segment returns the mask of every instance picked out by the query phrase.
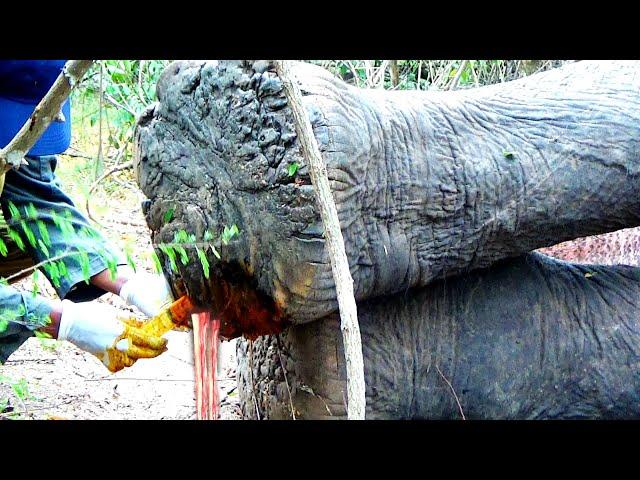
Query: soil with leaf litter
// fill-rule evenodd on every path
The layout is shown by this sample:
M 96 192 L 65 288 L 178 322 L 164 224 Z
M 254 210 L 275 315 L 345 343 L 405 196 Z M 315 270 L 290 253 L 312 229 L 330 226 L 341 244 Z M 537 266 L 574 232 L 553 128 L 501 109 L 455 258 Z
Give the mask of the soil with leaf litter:
M 16 351 L 0 369 L 0 419 L 196 419 L 193 340 L 192 332 L 171 331 L 166 335 L 169 350 L 157 358 L 139 360 L 132 366 L 114 374 L 110 373 L 97 358 L 68 343 L 32 337 Z M 130 170 L 114 174 L 113 178 L 105 180 L 106 187 L 96 189 L 91 196 L 90 209 L 93 216 L 102 225 L 101 232 L 121 247 L 126 246 L 139 269 L 154 271 L 149 255 L 151 248 L 150 234 L 140 208 L 140 201 L 144 198 L 132 180 Z M 229 420 L 241 418 L 237 395 L 235 342 L 222 342 L 218 380 L 220 390 L 220 419 Z M 83 173 L 78 166 L 78 161 L 61 157 L 60 174 L 65 190 L 74 200 L 80 209 L 84 210 L 85 200 L 82 193 L 90 187 L 82 179 Z M 115 295 L 105 294 L 99 301 L 131 312 L 132 316 L 140 315 Z M 36 278 L 41 294 L 56 299 L 56 294 L 42 274 Z M 20 289 L 32 291 L 34 279 L 28 278 L 14 285 Z

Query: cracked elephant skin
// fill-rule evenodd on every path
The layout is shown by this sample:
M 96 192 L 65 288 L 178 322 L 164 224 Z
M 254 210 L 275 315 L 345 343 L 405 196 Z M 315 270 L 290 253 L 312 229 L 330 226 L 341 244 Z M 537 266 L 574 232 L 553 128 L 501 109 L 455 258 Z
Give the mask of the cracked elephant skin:
M 361 302 L 358 307 L 364 359 L 367 419 L 461 419 L 463 414 L 468 419 L 625 419 L 640 418 L 640 269 L 628 266 L 575 265 L 533 252 L 460 277 L 436 281 L 432 285 L 398 295 Z M 346 416 L 345 399 L 346 389 L 344 355 L 338 315 L 332 315 L 323 320 L 294 326 L 278 336 L 265 336 L 251 343 L 243 339 L 238 346 L 240 388 L 245 418 L 255 418 L 257 410 L 263 418 L 291 418 L 292 406 L 298 418 L 323 419 Z
M 459 418 L 462 410 L 468 418 L 636 418 L 638 413 L 637 268 L 577 266 L 526 252 L 566 240 L 636 226 L 640 217 L 640 87 L 640 62 L 579 62 L 513 82 L 457 92 L 390 92 L 352 88 L 318 67 L 300 63 L 293 68 L 325 163 L 337 207 L 354 284 L 363 339 L 367 393 L 367 418 Z M 247 417 L 259 411 L 263 418 L 289 418 L 292 406 L 302 418 L 338 417 L 344 414 L 344 370 L 333 277 L 324 242 L 321 221 L 281 82 L 269 62 L 258 61 L 176 62 L 165 71 L 158 85 L 158 102 L 142 115 L 137 126 L 135 163 L 138 182 L 150 201 L 145 214 L 155 242 L 172 242 L 182 229 L 200 239 L 236 223 L 241 234 L 228 243 L 216 243 L 221 259 L 207 249 L 212 276 L 205 278 L 194 250 L 187 251 L 191 261 L 167 272 L 171 281 L 218 314 L 232 309 L 226 337 L 271 335 L 239 344 L 241 392 Z M 266 315 L 283 321 L 277 328 L 260 320 L 242 323 L 241 318 L 263 319 Z M 296 162 L 300 167 L 294 176 L 288 168 Z
M 640 213 L 640 62 L 577 62 L 564 67 L 502 84 L 455 92 L 380 91 L 352 88 L 315 65 L 295 63 L 293 67 L 327 170 L 337 206 L 357 301 L 395 293 L 467 272 L 565 240 L 639 225 Z M 243 277 L 278 316 L 298 324 L 321 318 L 337 310 L 335 288 L 314 193 L 281 83 L 269 62 L 259 61 L 175 62 L 163 73 L 157 88 L 159 101 L 142 115 L 137 125 L 136 171 L 139 184 L 150 201 L 146 216 L 156 242 L 171 242 L 181 229 L 203 239 L 207 230 L 218 236 L 225 226 L 237 225 L 242 233 L 228 244 L 218 244 L 221 262 L 207 249 L 214 277 L 232 283 Z M 220 309 L 230 301 L 205 279 L 194 251 L 189 250 L 189 265 L 178 264 L 180 281 L 194 298 Z M 297 174 L 290 176 L 289 165 L 300 164 Z M 164 221 L 170 209 L 174 217 Z

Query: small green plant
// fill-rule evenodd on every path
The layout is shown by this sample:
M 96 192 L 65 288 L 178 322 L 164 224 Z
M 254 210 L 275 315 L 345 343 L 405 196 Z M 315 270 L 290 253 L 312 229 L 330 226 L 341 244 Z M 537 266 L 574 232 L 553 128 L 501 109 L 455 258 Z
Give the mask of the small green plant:
M 36 337 L 39 341 L 41 346 L 46 350 L 52 351 L 56 350 L 58 344 L 57 340 L 53 339 L 51 335 L 45 332 L 37 330 L 34 332 Z
M 2 383 L 10 386 L 14 397 L 20 401 L 26 413 L 25 401 L 33 399 L 33 395 L 30 393 L 28 384 L 25 378 L 21 378 L 16 381 L 9 377 L 0 374 L 0 383 Z M 0 413 L 5 411 L 7 408 L 9 403 L 9 399 L 0 399 Z M 17 418 L 20 414 L 17 412 L 12 412 L 7 416 L 10 418 Z
M 222 243 L 226 246 L 232 238 L 239 234 L 239 230 L 236 224 L 234 224 L 230 227 L 225 226 L 221 237 Z
M 175 208 L 176 207 L 170 207 L 165 213 L 163 217 L 163 223 L 169 223 L 172 219 L 174 214 Z
M 288 176 L 290 177 L 294 176 L 297 172 L 299 168 L 299 164 L 296 162 L 292 162 L 294 163 L 289 164 L 288 169 Z

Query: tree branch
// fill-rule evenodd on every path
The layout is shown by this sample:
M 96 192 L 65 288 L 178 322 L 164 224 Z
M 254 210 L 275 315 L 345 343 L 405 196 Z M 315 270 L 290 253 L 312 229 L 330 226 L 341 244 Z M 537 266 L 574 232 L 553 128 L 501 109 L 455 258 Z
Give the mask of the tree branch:
M 364 419 L 366 403 L 363 358 L 360 330 L 357 318 L 357 309 L 353 291 L 353 281 L 350 272 L 336 206 L 331 191 L 325 165 L 321 156 L 312 127 L 302 103 L 302 95 L 297 84 L 293 80 L 287 61 L 275 61 L 276 70 L 282 82 L 295 122 L 304 157 L 308 164 L 311 178 L 320 208 L 330 260 L 335 281 L 341 320 L 341 324 L 346 362 L 347 382 L 347 410 L 349 419 Z
M 18 168 L 23 161 L 25 156 L 38 140 L 52 121 L 58 117 L 63 104 L 67 99 L 72 89 L 76 86 L 93 63 L 91 60 L 71 60 L 66 63 L 57 79 L 44 97 L 35 108 L 33 113 L 9 144 L 0 150 L 0 175 L 13 168 Z

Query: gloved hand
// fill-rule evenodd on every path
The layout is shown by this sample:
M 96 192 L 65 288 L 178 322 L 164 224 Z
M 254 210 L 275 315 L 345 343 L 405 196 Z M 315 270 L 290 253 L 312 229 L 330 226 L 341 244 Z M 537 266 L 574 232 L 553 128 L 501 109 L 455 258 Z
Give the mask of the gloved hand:
M 169 284 L 163 275 L 144 272 L 140 272 L 135 274 L 127 281 L 122 285 L 119 295 L 128 305 L 135 306 L 148 317 L 152 317 L 156 315 L 171 304 L 174 300 Z
M 95 302 L 76 303 L 66 300 L 62 300 L 62 311 L 58 335 L 58 340 L 67 340 L 82 349 L 93 354 L 100 359 L 111 372 L 115 372 L 132 365 L 140 358 L 153 358 L 166 351 L 167 340 L 161 337 L 150 335 L 139 328 L 139 323 L 119 317 L 120 312 L 112 306 Z

